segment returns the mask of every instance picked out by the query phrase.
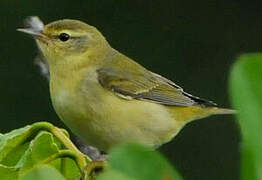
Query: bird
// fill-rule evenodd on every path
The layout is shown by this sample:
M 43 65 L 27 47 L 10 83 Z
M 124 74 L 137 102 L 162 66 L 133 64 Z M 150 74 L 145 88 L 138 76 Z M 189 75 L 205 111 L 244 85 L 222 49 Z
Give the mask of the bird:
M 218 114 L 232 114 L 236 112 L 231 109 L 221 108 L 217 107 L 215 103 L 192 95 L 186 92 L 179 86 L 170 80 L 147 69 L 132 59 L 113 48 L 97 28 L 79 20 L 65 19 L 52 22 L 46 25 L 37 17 L 35 16 L 27 18 L 27 27 L 16 30 L 32 35 L 35 40 L 48 71 L 48 75 L 50 88 L 50 94 L 53 107 L 60 119 L 68 126 L 71 131 L 82 139 L 86 143 L 95 147 L 104 152 L 108 152 L 113 147 L 120 144 L 132 142 L 142 144 L 154 149 L 172 140 L 187 123 L 199 119 Z

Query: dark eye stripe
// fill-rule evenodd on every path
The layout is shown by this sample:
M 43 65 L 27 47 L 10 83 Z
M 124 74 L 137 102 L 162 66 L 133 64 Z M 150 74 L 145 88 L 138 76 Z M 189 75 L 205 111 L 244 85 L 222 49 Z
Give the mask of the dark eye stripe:
M 70 36 L 70 39 L 77 39 L 81 38 L 81 36 Z M 61 35 L 52 35 L 51 37 L 54 39 L 60 39 L 59 36 Z

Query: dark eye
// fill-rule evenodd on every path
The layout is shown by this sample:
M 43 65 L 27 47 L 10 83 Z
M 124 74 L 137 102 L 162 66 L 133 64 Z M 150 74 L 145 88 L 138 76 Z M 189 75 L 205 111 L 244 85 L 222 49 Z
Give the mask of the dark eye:
M 65 41 L 69 40 L 70 36 L 70 35 L 66 33 L 62 33 L 59 35 L 59 39 L 62 41 Z

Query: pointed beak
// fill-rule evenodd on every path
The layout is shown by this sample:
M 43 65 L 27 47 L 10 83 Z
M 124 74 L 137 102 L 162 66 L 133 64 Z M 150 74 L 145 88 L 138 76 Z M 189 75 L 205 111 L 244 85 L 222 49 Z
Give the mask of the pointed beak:
M 31 35 L 36 38 L 45 38 L 48 37 L 41 32 L 42 31 L 37 31 L 31 28 L 18 28 L 17 31 L 25 33 Z

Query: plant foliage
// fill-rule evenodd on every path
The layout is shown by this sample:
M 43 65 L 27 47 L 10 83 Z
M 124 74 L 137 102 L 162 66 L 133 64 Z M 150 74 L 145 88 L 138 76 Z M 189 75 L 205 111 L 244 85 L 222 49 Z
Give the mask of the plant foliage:
M 248 54 L 240 57 L 233 67 L 231 74 L 230 83 L 230 89 L 232 98 L 233 106 L 238 110 L 237 116 L 241 129 L 243 140 L 241 147 L 242 159 L 242 167 L 241 171 L 243 180 L 257 180 L 262 179 L 262 143 L 261 139 L 262 133 L 262 54 Z
M 0 134 L 0 179 L 11 180 L 36 180 L 48 180 L 52 179 L 61 180 L 91 179 L 106 180 L 118 179 L 125 180 L 180 180 L 180 177 L 164 158 L 157 152 L 139 145 L 124 145 L 111 150 L 108 165 L 100 175 L 95 174 L 92 168 L 94 163 L 86 156 L 79 152 L 68 138 L 68 133 L 48 123 L 42 122 L 14 130 L 6 134 Z

